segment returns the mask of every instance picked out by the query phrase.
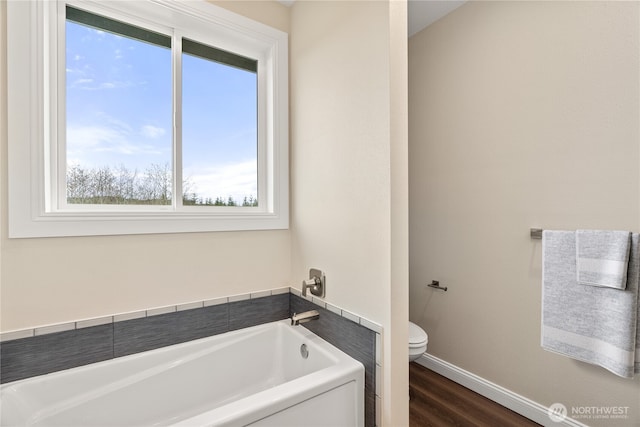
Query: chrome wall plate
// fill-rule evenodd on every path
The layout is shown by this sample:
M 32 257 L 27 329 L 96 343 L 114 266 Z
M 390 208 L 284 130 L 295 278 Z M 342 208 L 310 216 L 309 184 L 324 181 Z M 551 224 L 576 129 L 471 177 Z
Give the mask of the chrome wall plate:
M 309 279 L 315 279 L 315 286 L 309 288 L 312 295 L 317 296 L 323 298 L 326 292 L 326 278 L 324 274 L 320 270 L 312 268 L 309 272 Z

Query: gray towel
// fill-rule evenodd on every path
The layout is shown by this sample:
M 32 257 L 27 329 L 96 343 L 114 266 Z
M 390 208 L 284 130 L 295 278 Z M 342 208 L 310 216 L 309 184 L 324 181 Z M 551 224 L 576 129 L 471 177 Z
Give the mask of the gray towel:
M 627 291 L 629 290 L 629 286 L 635 286 L 637 295 L 636 302 L 636 328 L 635 351 L 634 373 L 640 373 L 640 239 L 638 234 L 632 234 L 630 248 L 629 262 L 627 274 Z
M 576 233 L 569 231 L 545 231 L 543 232 L 542 323 L 541 344 L 544 349 L 586 362 L 601 366 L 620 376 L 629 378 L 633 377 L 634 372 L 640 372 L 640 349 L 636 350 L 636 336 L 638 332 L 638 319 L 639 237 L 635 232 L 632 237 L 626 290 L 618 290 L 605 287 L 583 286 L 578 284 L 576 278 Z
M 601 286 L 625 290 L 627 278 L 627 269 L 629 261 L 629 250 L 631 239 L 631 233 L 627 231 L 589 230 L 576 230 L 577 282 L 582 285 Z

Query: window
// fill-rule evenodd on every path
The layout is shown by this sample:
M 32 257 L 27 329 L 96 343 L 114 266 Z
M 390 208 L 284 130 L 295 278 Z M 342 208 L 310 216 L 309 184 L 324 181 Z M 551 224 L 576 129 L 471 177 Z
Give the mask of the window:
M 91 205 L 96 211 L 102 205 L 171 205 L 173 201 L 173 177 L 172 158 L 174 138 L 171 131 L 173 124 L 172 37 L 101 16 L 66 5 L 65 10 L 64 36 L 58 39 L 58 52 L 65 52 L 64 61 L 58 69 L 64 77 L 59 82 L 59 91 L 66 94 L 59 104 L 65 105 L 65 114 L 58 114 L 59 137 L 58 142 L 58 168 L 61 172 L 56 188 L 59 195 L 58 205 L 51 207 L 56 210 L 74 210 L 80 205 Z
M 182 178 L 184 204 L 258 207 L 257 153 L 257 62 L 204 45 L 188 39 L 182 39 Z
M 8 6 L 9 206 L 10 237 L 29 237 L 267 229 L 288 228 L 288 208 L 287 35 L 204 2 L 112 2 L 107 6 L 95 1 L 9 2 Z

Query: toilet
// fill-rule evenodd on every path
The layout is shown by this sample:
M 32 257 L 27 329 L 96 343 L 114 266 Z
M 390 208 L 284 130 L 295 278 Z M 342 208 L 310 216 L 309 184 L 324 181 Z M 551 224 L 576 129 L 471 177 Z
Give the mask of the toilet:
M 409 362 L 413 361 L 421 357 L 425 353 L 427 348 L 428 338 L 427 333 L 421 328 L 417 325 L 409 321 Z

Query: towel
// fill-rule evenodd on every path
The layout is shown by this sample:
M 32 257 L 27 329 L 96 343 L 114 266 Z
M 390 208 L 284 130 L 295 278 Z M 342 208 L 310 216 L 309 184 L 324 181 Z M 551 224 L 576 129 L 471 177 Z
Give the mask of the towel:
M 627 269 L 629 261 L 629 256 L 631 233 L 627 231 L 587 230 L 576 230 L 577 282 L 582 285 L 601 286 L 617 289 L 626 289 Z
M 638 323 L 639 237 L 637 233 L 632 234 L 626 290 L 619 290 L 606 287 L 582 286 L 577 283 L 576 268 L 576 233 L 571 231 L 552 231 L 544 230 L 543 235 L 542 313 L 541 345 L 544 349 L 592 364 L 598 365 L 622 377 L 631 378 L 635 372 L 640 372 L 640 349 L 636 349 L 636 337 L 638 333 Z
M 636 328 L 635 351 L 634 373 L 640 373 L 640 237 L 636 234 L 632 234 L 630 246 L 630 251 L 627 278 L 627 288 L 630 285 L 635 286 L 637 295 L 636 302 Z

